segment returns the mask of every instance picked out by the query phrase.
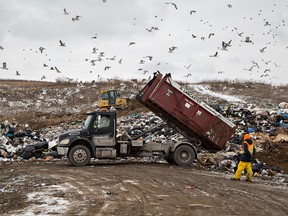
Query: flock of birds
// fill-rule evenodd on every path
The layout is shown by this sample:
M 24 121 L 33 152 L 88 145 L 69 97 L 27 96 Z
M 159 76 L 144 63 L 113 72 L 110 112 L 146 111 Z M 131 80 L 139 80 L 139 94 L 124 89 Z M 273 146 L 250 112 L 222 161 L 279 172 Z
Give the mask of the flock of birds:
M 275 62 L 264 60 L 264 57 L 261 62 L 251 61 L 251 65 L 246 68 L 243 68 L 244 71 L 248 71 L 252 74 L 252 71 L 257 70 L 261 78 L 269 77 L 269 79 L 276 78 L 271 76 L 272 70 L 272 65 L 275 68 L 282 66 Z M 110 70 L 112 66 L 109 65 L 109 61 L 115 61 L 117 60 L 119 64 L 122 64 L 123 58 L 116 59 L 116 55 L 112 55 L 111 57 L 107 57 L 105 51 L 100 51 L 98 47 L 93 47 L 91 51 L 92 54 L 98 54 L 97 58 L 90 59 L 85 57 L 85 61 L 89 63 L 91 66 L 95 66 L 99 62 L 108 62 L 108 64 L 104 66 L 103 70 L 105 71 Z M 218 44 L 221 44 L 213 54 L 209 55 L 209 57 L 214 58 L 218 58 L 221 54 L 220 52 L 224 51 L 228 51 L 232 46 L 234 41 L 239 40 L 234 38 L 227 41 L 223 41 Z M 247 33 L 240 31 L 237 27 L 233 27 L 232 31 L 236 32 L 238 37 L 241 38 L 241 42 L 248 44 L 254 44 L 252 37 L 253 35 L 242 36 Z M 263 34 L 270 34 L 274 40 L 277 36 L 277 34 L 273 32 L 273 29 L 271 29 L 271 23 L 267 19 L 263 19 L 263 25 L 269 27 L 270 27 L 268 32 L 264 32 Z M 145 65 L 147 61 L 150 62 L 155 58 L 151 55 L 147 55 L 139 60 L 139 65 Z M 54 71 L 57 73 L 62 73 L 62 71 L 55 66 L 50 66 L 46 63 L 43 63 L 43 67 L 48 68 L 52 71 Z M 269 46 L 273 46 L 271 42 L 268 42 L 266 46 L 258 48 L 259 50 L 259 54 L 262 54 L 269 50 Z M 210 32 L 207 37 L 201 35 L 199 40 L 204 41 L 216 36 L 217 32 Z M 187 78 L 193 75 L 190 70 L 193 64 L 189 62 L 189 65 L 183 67 L 189 72 L 182 77 Z M 78 22 L 82 20 L 82 16 L 78 15 L 71 16 L 72 22 Z M 148 32 L 159 31 L 159 27 L 155 26 L 149 27 L 151 28 L 145 27 Z M 168 53 L 173 53 L 177 50 L 178 46 L 169 46 L 168 49 Z M 170 5 L 176 10 L 178 10 L 178 5 L 173 2 L 166 2 L 165 5 Z M 149 73 L 149 71 L 142 67 L 140 67 L 136 70 L 144 74 Z M 59 38 L 59 46 L 63 48 L 67 46 L 65 41 Z M 45 54 L 47 49 L 40 45 L 39 50 L 39 54 Z M 1 69 L 5 70 L 9 70 L 7 62 L 3 62 L 1 68 Z M 63 15 L 65 16 L 72 15 L 65 7 L 63 10 Z M 212 24 L 208 21 L 200 20 L 203 24 L 212 27 Z M 127 46 L 136 46 L 136 41 L 127 42 Z M 285 27 L 285 20 L 281 20 L 283 21 L 275 28 Z M 193 16 L 197 14 L 197 10 L 190 10 L 189 15 Z M 191 39 L 197 39 L 198 37 L 195 33 L 191 33 Z M 94 34 L 90 39 L 94 40 L 98 39 L 98 34 Z M 14 75 L 19 76 L 21 75 L 17 69 Z M 3 45 L 0 45 L 0 52 L 5 49 Z M 223 70 L 219 70 L 217 74 L 221 74 L 225 73 Z M 45 74 L 41 76 L 41 80 L 45 80 L 46 78 Z M 228 4 L 227 7 L 229 9 L 233 8 L 232 4 Z M 156 63 L 156 67 L 160 65 L 162 62 Z M 259 17 L 261 14 L 263 10 L 259 10 Z M 222 29 L 224 30 L 228 29 L 228 26 Z M 154 18 L 159 18 L 156 14 Z M 106 3 L 106 0 L 103 0 L 103 3 Z M 88 72 L 92 73 L 92 69 Z M 264 64 L 264 67 L 259 65 Z M 243 19 L 247 19 L 245 16 Z M 274 41 L 274 47 L 276 42 Z M 134 17 L 134 22 L 136 19 Z M 276 7 L 276 4 L 273 5 Z M 252 17 L 249 19 L 252 20 Z M 98 74 L 98 78 L 100 77 Z M 67 79 L 72 80 L 68 78 L 68 76 Z

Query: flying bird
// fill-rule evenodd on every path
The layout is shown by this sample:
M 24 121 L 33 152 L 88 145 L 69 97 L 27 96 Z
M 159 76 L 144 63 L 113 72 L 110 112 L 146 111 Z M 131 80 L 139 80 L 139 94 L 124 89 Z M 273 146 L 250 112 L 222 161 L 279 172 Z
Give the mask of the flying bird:
M 264 48 L 260 49 L 260 53 L 264 53 L 264 50 L 268 47 L 262 47 Z
M 61 73 L 61 72 L 55 65 L 55 71 L 56 69 L 57 73 Z
M 7 63 L 5 62 L 2 63 L 3 67 L 2 65 L 1 69 L 9 69 L 7 67 Z
M 45 75 L 44 74 L 41 78 L 41 80 L 46 79 Z
M 136 43 L 134 42 L 130 42 L 128 46 L 133 45 Z
M 48 67 L 48 65 L 44 63 L 43 62 L 43 67 Z
M 210 33 L 208 36 L 209 39 L 210 37 L 216 35 L 214 33 Z
M 176 10 L 178 9 L 176 4 L 171 2 L 166 3 L 164 4 L 170 4 L 174 6 Z
M 248 43 L 252 43 L 252 39 L 251 41 L 250 37 L 246 37 L 244 42 Z
M 169 53 L 171 53 L 176 49 L 178 48 L 174 46 L 170 47 L 169 48 Z
M 192 38 L 197 38 L 197 36 L 193 34 L 192 33 Z
M 242 33 L 238 33 L 237 32 L 238 36 L 242 37 L 242 34 L 245 32 L 240 32 Z
M 97 34 L 94 35 L 96 36 L 92 36 L 91 39 L 97 39 Z
M 92 53 L 95 53 L 93 54 L 97 53 L 98 48 L 94 47 Z
M 186 75 L 182 77 L 185 78 L 185 77 L 188 78 L 189 76 L 193 76 L 191 75 L 193 74 L 189 73 Z
M 65 47 L 67 45 L 64 43 L 60 40 L 59 39 L 60 45 L 61 46 Z
M 146 56 L 143 58 L 149 58 L 150 61 L 152 61 L 153 57 L 151 56 Z
M 192 64 L 191 64 L 187 66 L 183 66 L 187 69 L 189 69 L 190 68 Z
M 0 50 L 4 50 L 4 47 L 2 46 L 0 46 Z
M 196 13 L 196 10 L 191 10 L 190 13 L 191 16 L 193 13 Z
M 223 50 L 227 51 L 227 47 L 230 47 L 231 45 L 232 40 L 231 40 L 227 43 L 223 41 L 222 42 L 222 50 Z
M 230 4 L 226 5 L 229 7 L 227 8 L 232 8 L 232 5 Z
M 66 9 L 66 8 L 63 9 L 64 13 L 62 14 L 66 15 L 70 15 L 69 14 Z
M 210 57 L 218 57 L 218 52 L 216 51 L 217 52 L 213 55 L 210 55 Z
M 42 54 L 45 49 L 44 47 L 39 47 L 40 52 L 41 52 Z
M 109 70 L 111 67 L 112 66 L 105 66 L 104 70 Z
M 79 21 L 81 19 L 79 18 L 83 18 L 81 16 L 77 15 L 76 14 L 75 18 L 72 18 L 73 23 L 75 21 Z
M 16 75 L 19 76 L 20 76 L 20 74 L 17 70 L 16 72 Z

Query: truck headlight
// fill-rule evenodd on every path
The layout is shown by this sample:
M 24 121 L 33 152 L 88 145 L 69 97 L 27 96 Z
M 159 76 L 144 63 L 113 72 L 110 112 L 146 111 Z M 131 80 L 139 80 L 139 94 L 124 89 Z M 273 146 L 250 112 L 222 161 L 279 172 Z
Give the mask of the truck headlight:
M 61 140 L 59 144 L 61 145 L 65 145 L 69 144 L 70 140 L 67 138 L 62 140 Z

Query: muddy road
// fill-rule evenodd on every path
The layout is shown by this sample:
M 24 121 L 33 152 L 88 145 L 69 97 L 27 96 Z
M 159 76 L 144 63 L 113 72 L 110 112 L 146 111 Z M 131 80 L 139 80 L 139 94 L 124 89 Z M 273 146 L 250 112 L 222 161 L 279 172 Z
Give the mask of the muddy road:
M 270 182 L 255 178 L 253 183 L 242 181 L 230 181 L 231 174 L 210 172 L 193 168 L 184 168 L 162 163 L 106 163 L 96 163 L 83 167 L 73 167 L 66 161 L 42 162 L 33 162 L 2 164 L 0 168 L 0 203 L 1 215 L 122 215 L 219 215 L 288 215 L 288 186 L 283 184 L 274 185 Z

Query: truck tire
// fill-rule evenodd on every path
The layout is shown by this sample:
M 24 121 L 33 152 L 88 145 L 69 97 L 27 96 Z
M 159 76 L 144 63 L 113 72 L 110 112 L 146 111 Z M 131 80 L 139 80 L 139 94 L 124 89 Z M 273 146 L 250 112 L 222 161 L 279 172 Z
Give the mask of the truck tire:
M 191 166 L 193 163 L 196 157 L 194 150 L 188 145 L 179 145 L 181 146 L 177 147 L 173 154 L 173 161 L 174 161 L 176 165 L 181 166 Z
M 68 156 L 69 161 L 75 166 L 83 166 L 87 165 L 90 161 L 91 157 L 91 153 L 89 149 L 86 146 L 82 145 L 77 145 L 73 147 L 71 147 L 73 148 L 69 151 Z

